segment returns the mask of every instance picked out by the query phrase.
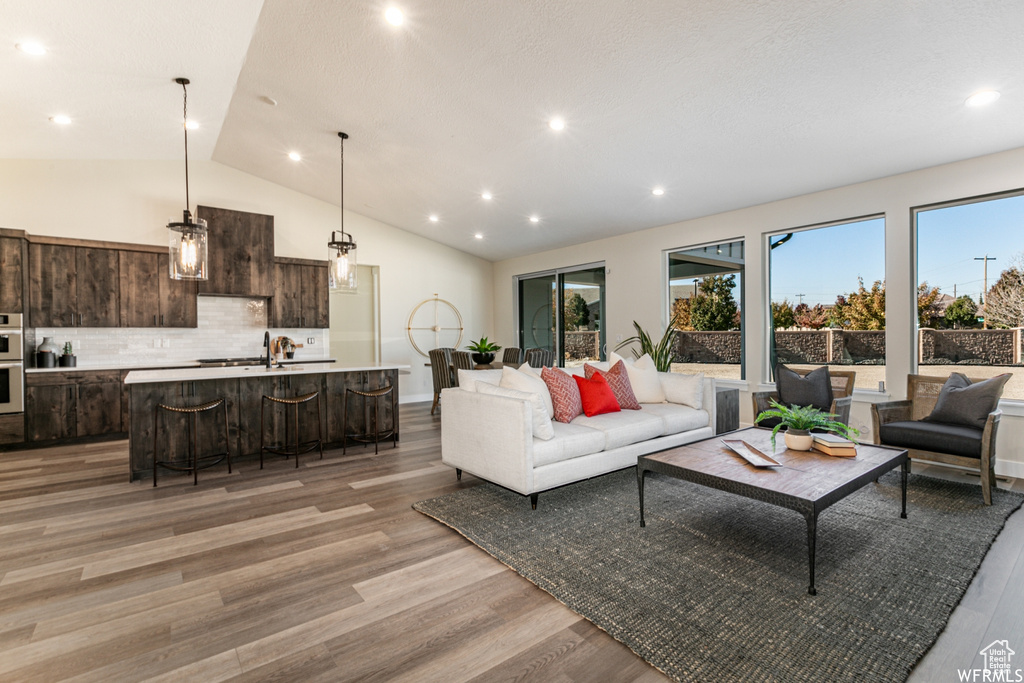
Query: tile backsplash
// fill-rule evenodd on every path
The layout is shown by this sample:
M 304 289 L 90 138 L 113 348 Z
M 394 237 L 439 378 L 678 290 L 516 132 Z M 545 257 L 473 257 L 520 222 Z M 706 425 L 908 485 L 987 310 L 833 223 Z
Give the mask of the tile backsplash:
M 44 337 L 53 337 L 59 347 L 70 340 L 76 355 L 78 367 L 124 367 L 168 364 L 205 358 L 250 357 L 264 355 L 263 337 L 267 327 L 267 300 L 258 298 L 199 296 L 198 301 L 198 328 L 39 328 L 26 330 L 27 345 L 32 353 Z M 296 350 L 295 360 L 309 360 L 326 358 L 329 350 L 329 332 L 325 329 L 270 328 L 271 337 L 287 336 L 305 347 Z M 307 343 L 310 338 L 315 340 L 313 344 Z

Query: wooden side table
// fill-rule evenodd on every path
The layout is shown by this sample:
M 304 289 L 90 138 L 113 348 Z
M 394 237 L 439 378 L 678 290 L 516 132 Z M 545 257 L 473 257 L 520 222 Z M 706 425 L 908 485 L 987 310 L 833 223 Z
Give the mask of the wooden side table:
M 716 410 L 717 414 L 715 431 L 716 435 L 739 429 L 739 389 L 720 387 L 716 387 Z

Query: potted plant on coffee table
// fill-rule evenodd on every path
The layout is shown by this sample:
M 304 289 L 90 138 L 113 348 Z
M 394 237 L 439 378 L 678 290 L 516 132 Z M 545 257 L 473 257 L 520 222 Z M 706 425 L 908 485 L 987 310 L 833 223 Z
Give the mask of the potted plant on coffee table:
M 488 365 L 493 362 L 496 352 L 502 348 L 500 345 L 488 341 L 487 337 L 482 337 L 480 340 L 473 342 L 465 347 L 469 351 L 473 352 L 472 358 L 477 365 Z
M 810 450 L 813 442 L 812 429 L 836 433 L 856 443 L 855 437 L 860 431 L 835 420 L 836 414 L 825 412 L 810 406 L 800 407 L 795 405 L 787 407 L 772 399 L 770 403 L 771 408 L 760 413 L 755 419 L 755 423 L 767 418 L 776 418 L 780 421 L 772 429 L 771 442 L 774 451 L 776 435 L 782 427 L 786 427 L 785 440 L 788 449 L 803 451 Z

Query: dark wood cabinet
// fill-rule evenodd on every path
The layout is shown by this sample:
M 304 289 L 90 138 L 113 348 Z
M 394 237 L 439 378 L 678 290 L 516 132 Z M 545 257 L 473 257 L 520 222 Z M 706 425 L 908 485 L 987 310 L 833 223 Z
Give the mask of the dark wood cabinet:
M 0 312 L 7 313 L 24 313 L 28 268 L 27 242 L 21 237 L 0 237 Z
M 274 297 L 274 220 L 273 216 L 210 207 L 198 206 L 196 217 L 206 220 L 208 226 L 209 280 L 199 283 L 199 293 L 239 296 L 264 297 Z
M 32 243 L 29 247 L 30 279 L 29 312 L 29 324 L 34 327 L 117 327 L 119 323 L 119 266 L 118 251 L 111 249 Z
M 121 327 L 197 327 L 197 290 L 195 282 L 172 280 L 169 276 L 169 254 L 163 253 L 120 250 L 119 255 L 120 285 L 120 312 L 119 319 Z
M 120 371 L 83 371 L 79 372 L 53 372 L 28 374 L 26 378 L 25 403 L 25 441 L 36 442 L 91 436 L 119 434 L 123 432 Z
M 272 302 L 273 326 L 280 328 L 316 328 L 323 329 L 330 327 L 329 314 L 330 308 L 327 263 L 302 259 L 278 258 L 275 262 L 274 296 Z
M 31 243 L 29 247 L 30 292 L 29 301 L 29 324 L 33 327 L 70 327 L 76 325 L 77 285 L 75 247 L 59 245 Z

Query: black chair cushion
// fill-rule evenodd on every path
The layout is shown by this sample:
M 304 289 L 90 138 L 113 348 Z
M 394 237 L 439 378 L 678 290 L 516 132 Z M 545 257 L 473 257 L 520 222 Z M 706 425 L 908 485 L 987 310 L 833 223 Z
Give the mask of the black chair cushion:
M 810 406 L 826 412 L 830 411 L 833 400 L 833 394 L 828 366 L 823 366 L 803 376 L 780 363 L 776 367 L 775 375 L 777 392 L 779 396 L 779 403 L 789 407 L 794 405 L 802 407 Z
M 969 378 L 960 373 L 952 373 L 943 386 L 931 414 L 923 419 L 929 422 L 961 425 L 983 429 L 990 413 L 996 410 L 1004 385 L 1011 376 L 1007 373 L 972 384 Z
M 881 443 L 886 445 L 917 449 L 980 459 L 983 429 L 960 425 L 920 421 L 898 421 L 881 426 L 879 430 Z

